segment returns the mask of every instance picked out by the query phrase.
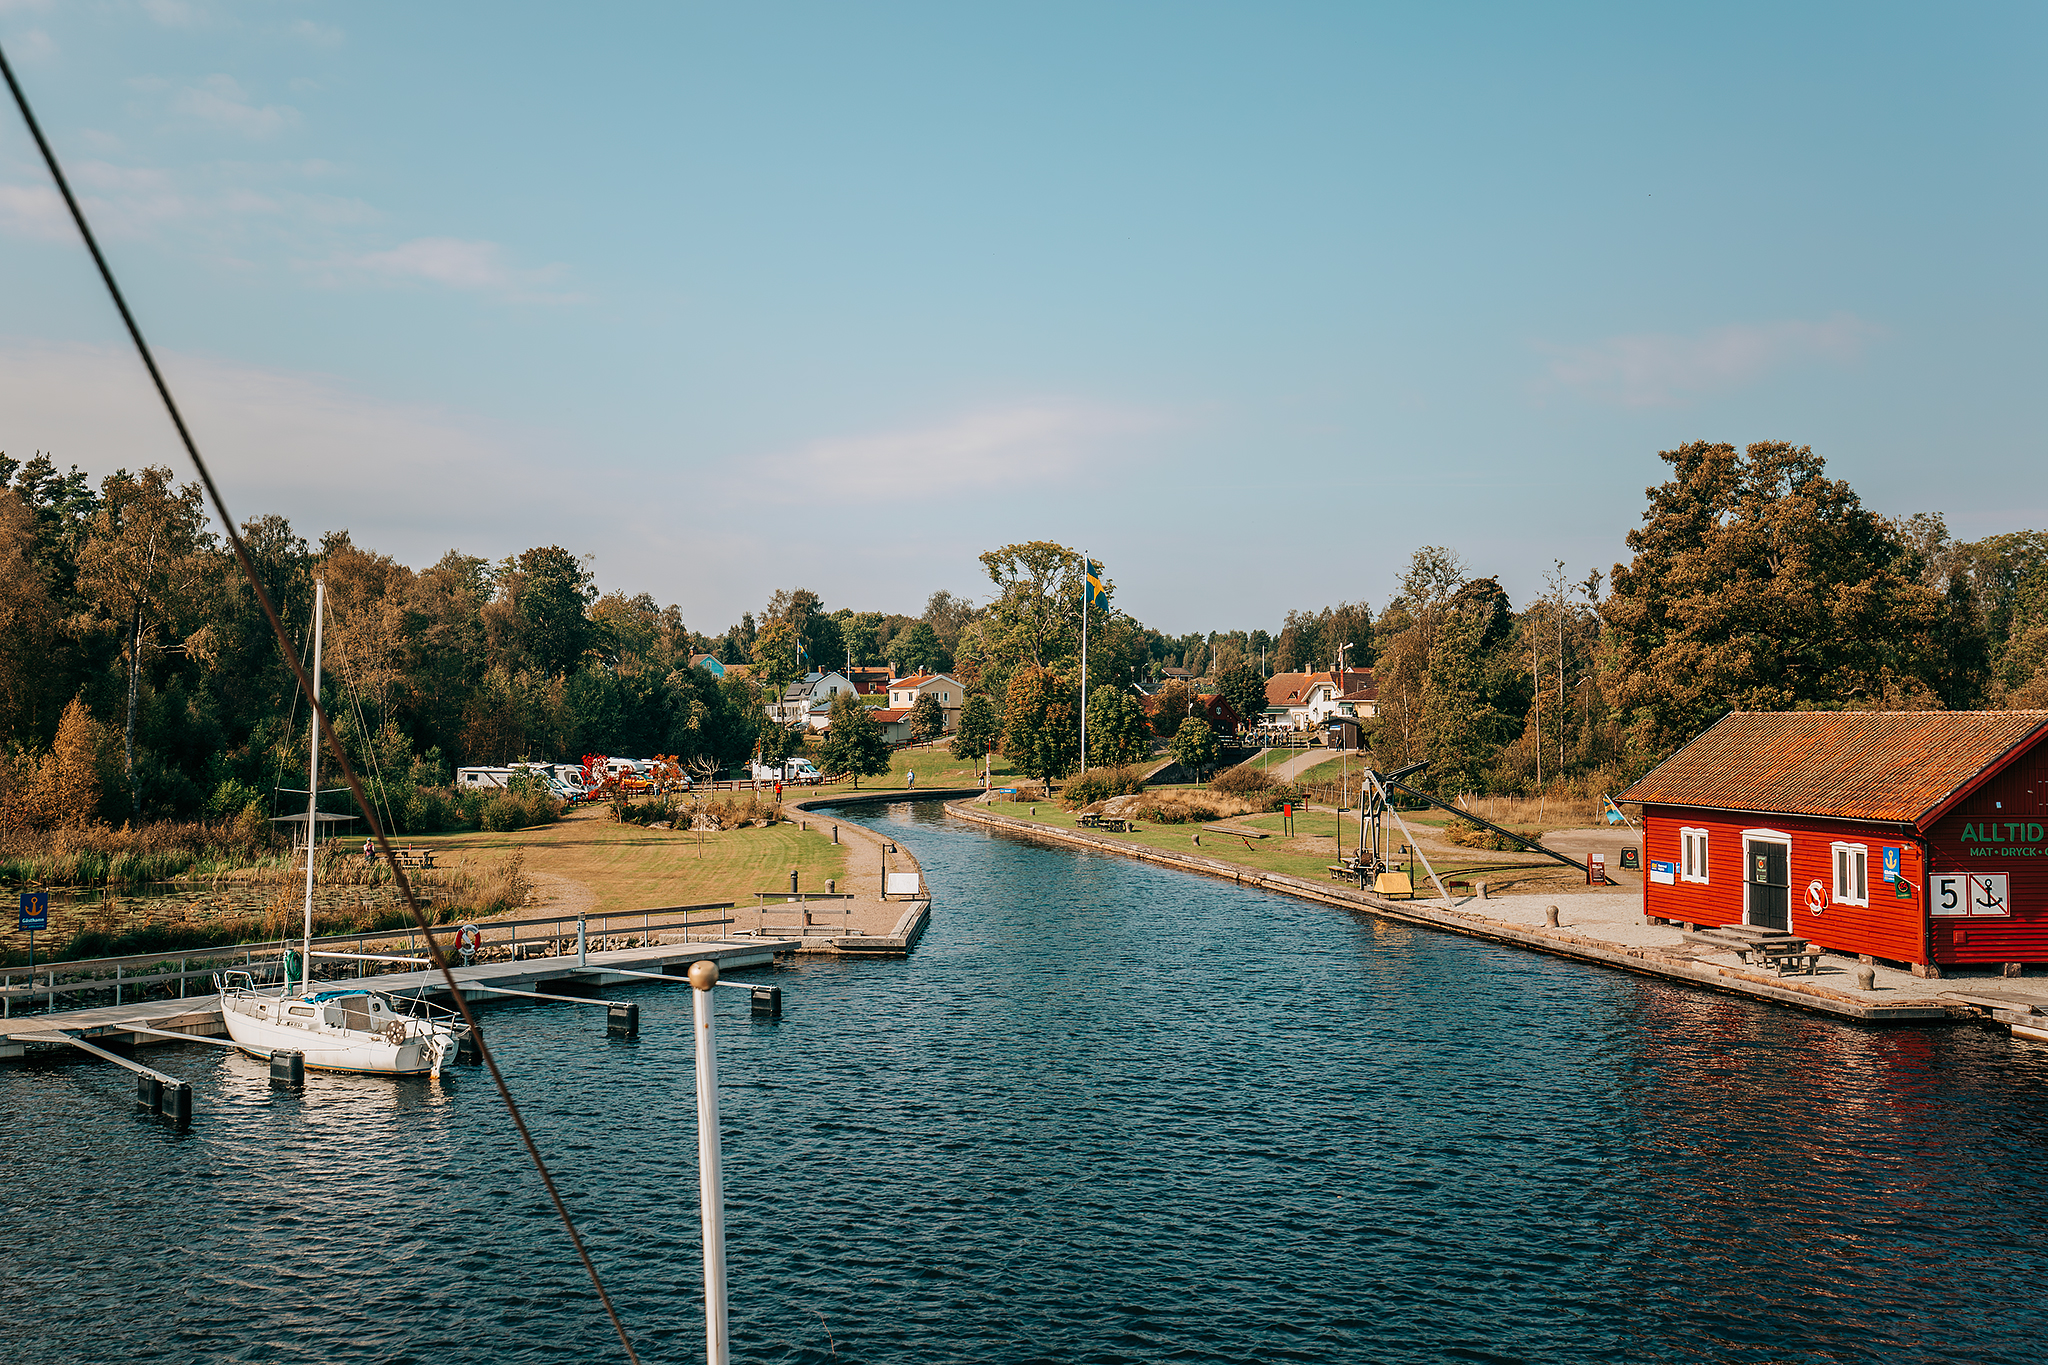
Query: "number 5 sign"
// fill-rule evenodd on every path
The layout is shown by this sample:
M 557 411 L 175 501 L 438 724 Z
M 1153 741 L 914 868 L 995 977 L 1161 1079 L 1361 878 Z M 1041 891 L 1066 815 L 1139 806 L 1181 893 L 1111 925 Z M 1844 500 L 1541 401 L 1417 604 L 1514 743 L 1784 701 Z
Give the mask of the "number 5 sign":
M 1950 917 L 1975 916 L 2010 916 L 2007 874 L 1943 874 L 1930 877 L 1928 881 L 1932 915 Z

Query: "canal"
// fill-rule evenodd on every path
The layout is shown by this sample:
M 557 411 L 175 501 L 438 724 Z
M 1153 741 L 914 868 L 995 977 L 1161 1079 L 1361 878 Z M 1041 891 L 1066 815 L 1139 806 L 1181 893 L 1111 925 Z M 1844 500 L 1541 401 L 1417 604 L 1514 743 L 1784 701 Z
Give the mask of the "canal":
M 741 991 L 720 993 L 735 1359 L 754 1361 L 2033 1361 L 2040 1351 L 2048 1221 L 2048 1050 L 1973 1029 L 1870 1029 L 1398 925 L 1107 856 L 1046 848 L 950 822 L 931 804 L 851 811 L 915 848 L 938 899 L 930 933 L 906 962 L 812 962 L 776 973 L 789 1013 L 781 1024 L 750 1023 Z M 198 1121 L 182 1138 L 129 1116 L 127 1073 L 74 1061 L 0 1068 L 8 1268 L 0 1292 L 11 1360 L 544 1361 L 620 1358 L 581 1272 L 483 1076 L 465 1071 L 443 1085 L 314 1077 L 302 1097 L 273 1092 L 259 1063 L 183 1044 L 148 1056 L 195 1083 Z M 638 1043 L 605 1043 L 601 1011 L 525 1002 L 491 1008 L 486 1025 L 646 1361 L 702 1358 L 687 992 L 648 984 Z

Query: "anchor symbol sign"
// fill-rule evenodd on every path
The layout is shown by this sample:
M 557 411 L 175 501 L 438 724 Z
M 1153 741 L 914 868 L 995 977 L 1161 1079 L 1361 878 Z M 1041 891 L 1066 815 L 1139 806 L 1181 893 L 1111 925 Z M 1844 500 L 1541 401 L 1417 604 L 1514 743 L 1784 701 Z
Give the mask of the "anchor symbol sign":
M 1969 879 L 1973 914 L 2006 914 L 2005 890 L 2002 885 L 1994 889 L 1991 878 L 1973 876 Z M 2005 879 L 2000 876 L 1999 880 L 2002 884 Z

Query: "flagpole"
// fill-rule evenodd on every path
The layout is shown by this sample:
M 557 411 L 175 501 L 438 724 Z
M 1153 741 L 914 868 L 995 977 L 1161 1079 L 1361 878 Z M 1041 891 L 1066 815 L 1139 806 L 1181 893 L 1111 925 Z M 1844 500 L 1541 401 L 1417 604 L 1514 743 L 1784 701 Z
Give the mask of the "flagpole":
M 1092 594 L 1092 586 L 1090 582 L 1090 563 L 1084 551 L 1083 555 L 1082 596 L 1083 615 L 1081 641 L 1081 673 L 1080 696 L 1081 723 L 1080 730 L 1080 771 L 1086 772 L 1087 766 L 1087 666 L 1088 620 Z

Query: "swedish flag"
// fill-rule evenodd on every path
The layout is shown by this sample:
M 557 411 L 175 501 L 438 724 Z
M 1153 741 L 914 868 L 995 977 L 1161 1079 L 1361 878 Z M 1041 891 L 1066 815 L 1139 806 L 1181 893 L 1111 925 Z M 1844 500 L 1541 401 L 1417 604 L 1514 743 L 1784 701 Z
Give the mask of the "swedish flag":
M 1092 561 L 1084 559 L 1084 563 L 1087 583 L 1086 591 L 1089 606 L 1097 609 L 1106 610 L 1108 602 L 1107 590 L 1102 581 L 1102 566 Z

